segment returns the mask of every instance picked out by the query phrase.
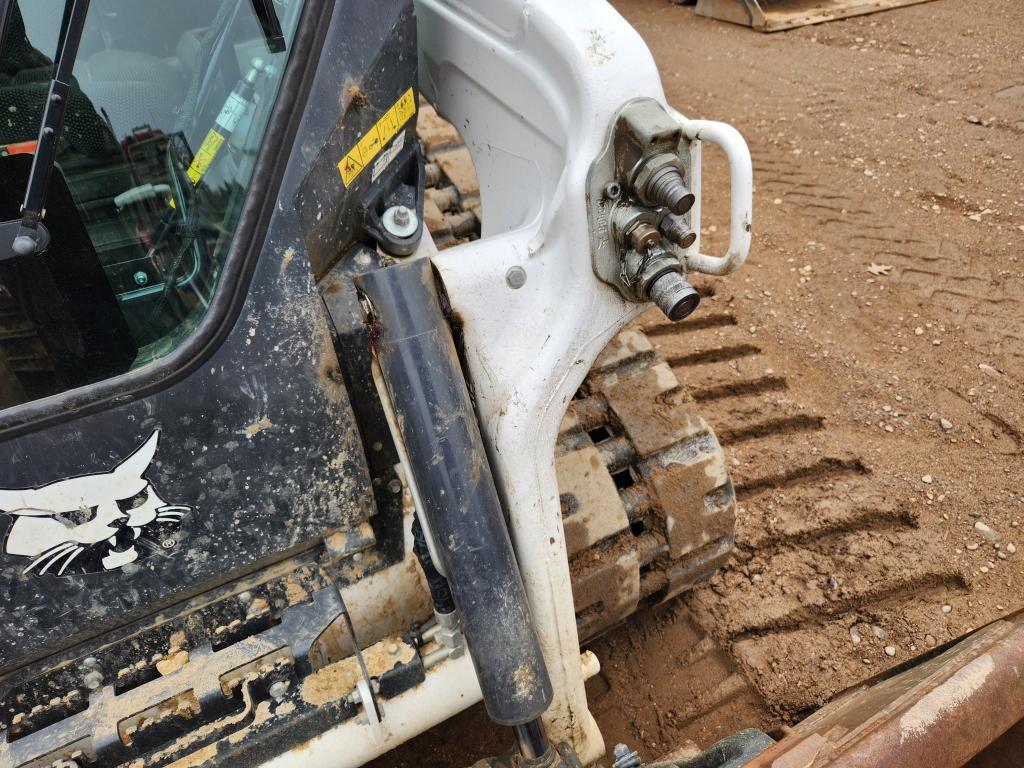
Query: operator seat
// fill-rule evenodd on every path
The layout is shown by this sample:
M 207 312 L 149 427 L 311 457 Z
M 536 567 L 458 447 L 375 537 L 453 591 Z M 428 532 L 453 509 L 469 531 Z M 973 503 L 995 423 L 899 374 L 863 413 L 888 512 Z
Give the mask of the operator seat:
M 97 52 L 75 69 L 82 88 L 109 119 L 113 131 L 119 139 L 131 136 L 136 129 L 147 125 L 168 134 L 173 132 L 177 117 L 176 109 L 182 102 L 185 92 L 182 75 L 162 59 L 142 52 L 110 49 Z
M 20 7 L 17 3 L 13 7 L 0 59 L 0 146 L 35 140 L 38 136 L 40 122 L 53 71 L 53 61 L 33 47 L 28 38 Z M 89 158 L 104 158 L 118 151 L 117 143 L 108 125 L 74 79 L 65 115 L 65 123 L 61 138 L 62 144 Z

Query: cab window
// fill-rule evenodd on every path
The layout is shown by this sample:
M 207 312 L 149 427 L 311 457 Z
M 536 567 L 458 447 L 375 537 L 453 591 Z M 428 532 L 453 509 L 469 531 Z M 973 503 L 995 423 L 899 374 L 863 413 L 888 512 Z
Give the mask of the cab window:
M 86 19 L 43 219 L 51 239 L 44 252 L 0 260 L 0 409 L 115 376 L 154 361 L 178 347 L 197 327 L 213 301 L 228 249 L 232 242 L 304 1 L 274 0 L 272 17 L 281 34 L 274 36 L 252 0 L 177 0 L 168 4 L 130 0 L 93 0 Z M 18 220 L 59 44 L 67 26 L 70 3 L 63 0 L 15 0 L 11 5 L 0 57 L 0 221 Z

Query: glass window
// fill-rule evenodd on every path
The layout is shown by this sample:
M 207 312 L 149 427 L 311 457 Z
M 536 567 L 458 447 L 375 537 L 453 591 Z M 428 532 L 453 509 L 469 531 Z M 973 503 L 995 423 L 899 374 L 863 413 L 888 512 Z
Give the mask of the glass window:
M 251 0 L 93 0 L 86 20 L 43 220 L 52 240 L 44 253 L 0 261 L 0 408 L 61 392 L 141 366 L 175 349 L 192 333 L 210 306 L 237 225 L 272 106 L 279 87 L 303 0 L 275 0 L 271 3 L 284 38 L 273 35 L 274 13 L 261 20 Z M 43 111 L 70 3 L 62 0 L 18 0 L 13 3 L 0 58 L 0 222 L 18 219 Z

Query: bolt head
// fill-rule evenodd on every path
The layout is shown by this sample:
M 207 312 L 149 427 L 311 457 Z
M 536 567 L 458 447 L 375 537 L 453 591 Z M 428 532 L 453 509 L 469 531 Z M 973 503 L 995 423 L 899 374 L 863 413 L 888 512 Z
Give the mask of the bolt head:
M 393 478 L 388 484 L 388 488 L 392 493 L 397 494 L 401 493 L 402 489 L 402 484 L 397 478 Z
M 620 198 L 622 194 L 622 186 L 616 181 L 610 181 L 603 187 L 603 193 L 606 199 L 615 201 Z
M 138 285 L 143 286 L 147 284 L 149 280 L 148 274 L 144 271 L 140 270 L 135 272 L 133 276 L 133 281 Z
M 19 256 L 26 256 L 30 255 L 35 251 L 36 243 L 32 238 L 26 235 L 19 235 L 14 240 L 12 244 L 12 248 L 15 254 Z
M 397 205 L 386 209 L 381 218 L 381 222 L 384 228 L 388 233 L 397 238 L 410 238 L 416 234 L 419 225 L 419 221 L 415 210 L 409 208 L 403 205 Z
M 508 286 L 513 289 L 519 289 L 525 285 L 527 278 L 527 273 L 522 267 L 516 266 L 512 266 L 506 273 L 505 279 Z
M 280 701 L 286 694 L 288 687 L 288 683 L 284 681 L 277 681 L 270 686 L 269 691 L 270 696 L 277 701 Z

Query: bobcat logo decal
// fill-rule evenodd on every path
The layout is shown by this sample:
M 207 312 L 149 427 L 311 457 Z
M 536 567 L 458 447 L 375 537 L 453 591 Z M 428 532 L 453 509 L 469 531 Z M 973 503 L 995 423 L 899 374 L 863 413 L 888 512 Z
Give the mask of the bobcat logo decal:
M 65 575 L 103 572 L 118 569 L 145 556 L 156 548 L 174 546 L 185 515 L 192 512 L 191 506 L 166 503 L 144 476 L 151 464 L 159 441 L 159 430 L 155 430 L 142 445 L 110 471 L 57 480 L 40 488 L 0 490 L 0 511 L 14 517 L 3 544 L 5 554 L 29 559 L 22 573 Z

